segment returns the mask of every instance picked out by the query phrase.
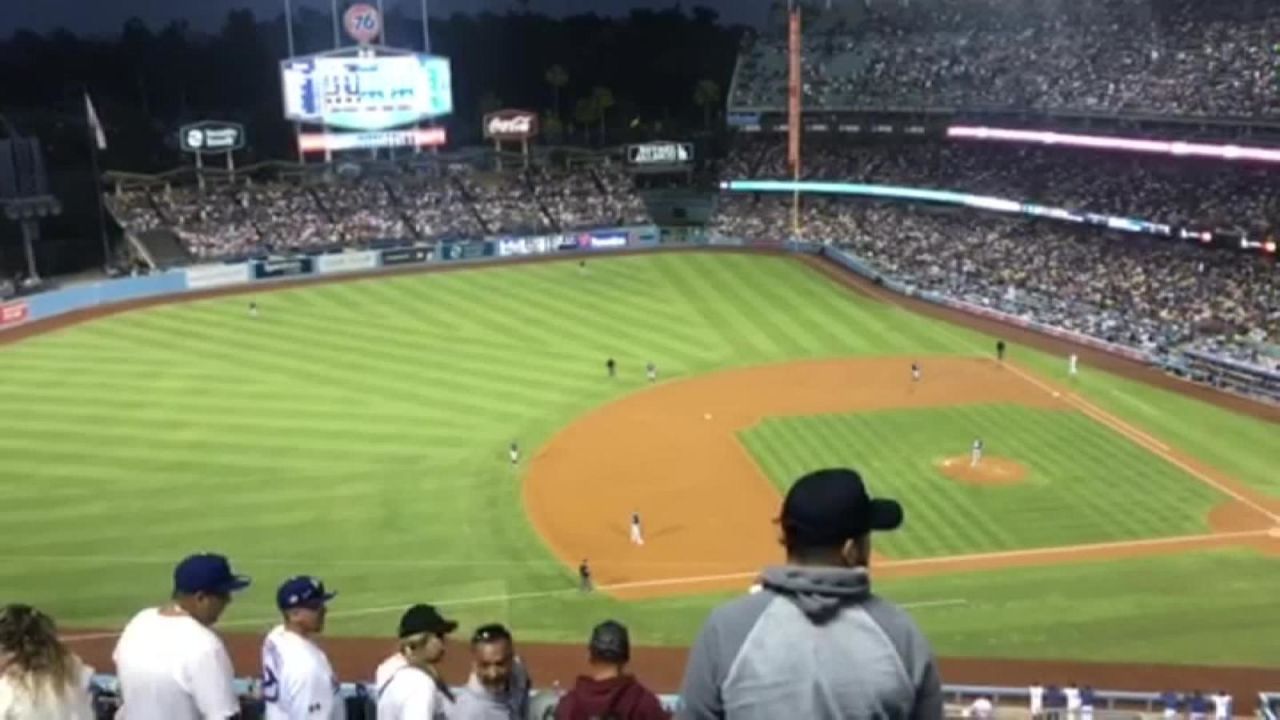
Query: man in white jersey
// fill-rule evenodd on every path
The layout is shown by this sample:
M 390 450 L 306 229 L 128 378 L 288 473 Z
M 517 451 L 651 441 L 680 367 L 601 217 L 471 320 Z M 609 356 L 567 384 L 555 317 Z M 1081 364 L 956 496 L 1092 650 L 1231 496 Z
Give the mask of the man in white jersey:
M 232 573 L 226 557 L 215 554 L 196 554 L 185 559 L 175 568 L 172 600 L 162 606 L 141 611 L 124 628 L 113 654 L 121 689 L 122 707 L 117 720 L 221 720 L 240 714 L 240 705 L 233 687 L 233 668 L 222 641 L 211 629 L 231 601 L 232 593 L 250 586 L 249 578 Z
M 977 467 L 983 458 L 984 443 L 979 437 L 973 441 L 971 449 L 971 467 Z
M 1210 697 L 1214 707 L 1213 720 L 1227 720 L 1232 716 L 1231 712 L 1232 696 L 1227 694 L 1222 690 L 1219 691 Z
M 1078 355 L 1075 353 L 1071 353 L 1069 357 L 1069 375 L 1074 378 L 1078 373 Z
M 433 606 L 420 604 L 409 608 L 402 617 L 399 628 L 399 646 L 396 653 L 379 665 L 375 674 L 375 694 L 378 720 L 446 720 L 454 704 L 454 695 L 440 675 L 439 665 L 445 654 L 445 636 L 457 629 L 457 623 L 443 618 Z
M 277 605 L 283 616 L 283 623 L 272 630 L 265 639 L 262 650 L 263 679 L 262 694 L 266 704 L 265 720 L 346 720 L 345 705 L 338 693 L 338 682 L 327 656 L 311 639 L 324 630 L 327 603 L 335 597 L 336 593 L 327 592 L 322 582 L 310 576 L 298 576 L 285 581 L 277 591 Z

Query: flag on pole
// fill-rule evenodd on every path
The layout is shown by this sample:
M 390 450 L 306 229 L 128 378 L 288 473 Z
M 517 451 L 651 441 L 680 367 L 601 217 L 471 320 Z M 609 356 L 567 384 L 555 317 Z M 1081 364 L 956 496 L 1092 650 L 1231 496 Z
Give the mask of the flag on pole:
M 107 149 L 107 143 L 105 133 L 89 94 L 86 91 L 84 95 L 87 115 L 90 131 L 92 132 L 98 150 L 102 151 Z

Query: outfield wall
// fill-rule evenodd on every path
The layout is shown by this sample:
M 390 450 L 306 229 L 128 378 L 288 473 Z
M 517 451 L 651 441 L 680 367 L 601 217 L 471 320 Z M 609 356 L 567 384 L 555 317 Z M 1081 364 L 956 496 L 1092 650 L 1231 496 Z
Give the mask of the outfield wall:
M 0 332 L 79 310 L 128 303 L 153 297 L 260 283 L 348 273 L 398 269 L 444 263 L 489 261 L 561 253 L 589 253 L 652 248 L 660 243 L 657 226 L 643 225 L 598 229 L 582 232 L 513 237 L 501 236 L 487 239 L 313 255 L 270 257 L 243 262 L 204 264 L 142 276 L 112 279 L 45 292 L 0 304 Z

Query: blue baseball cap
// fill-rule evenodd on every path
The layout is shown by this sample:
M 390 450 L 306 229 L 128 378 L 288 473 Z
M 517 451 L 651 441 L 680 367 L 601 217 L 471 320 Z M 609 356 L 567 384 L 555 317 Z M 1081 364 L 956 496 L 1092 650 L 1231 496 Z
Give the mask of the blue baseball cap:
M 244 589 L 250 585 L 250 577 L 233 574 L 226 556 L 210 553 L 202 553 L 189 556 L 180 562 L 174 570 L 174 586 L 175 592 L 186 594 L 206 593 L 225 594 Z
M 291 578 L 285 581 L 280 587 L 277 593 L 277 606 L 282 611 L 303 607 L 318 608 L 336 597 L 337 592 L 327 592 L 323 582 L 316 578 L 304 575 Z

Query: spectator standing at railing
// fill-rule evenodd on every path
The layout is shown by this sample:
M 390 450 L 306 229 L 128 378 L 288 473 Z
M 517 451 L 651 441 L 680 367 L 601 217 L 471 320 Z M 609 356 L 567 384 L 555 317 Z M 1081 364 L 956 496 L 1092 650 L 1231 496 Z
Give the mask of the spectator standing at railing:
M 1188 720 L 1207 720 L 1208 709 L 1209 705 L 1208 701 L 1199 690 L 1195 690 L 1187 701 Z
M 1181 701 L 1177 693 L 1172 691 L 1165 691 L 1161 696 L 1160 701 L 1164 718 L 1169 719 L 1176 718 L 1181 705 Z
M 626 673 L 626 666 L 630 659 L 629 631 L 621 623 L 609 620 L 598 625 L 593 629 L 588 646 L 588 674 L 578 677 L 573 689 L 560 700 L 555 713 L 556 720 L 590 720 L 594 718 L 614 717 L 618 720 L 665 720 L 670 716 L 662 707 L 658 698 L 633 676 Z
M 476 629 L 471 639 L 472 671 L 465 686 L 459 690 L 456 701 L 449 714 L 450 720 L 526 720 L 532 683 L 523 661 L 516 655 L 513 637 L 507 628 L 500 624 L 489 624 Z
M 325 653 L 311 638 L 324 630 L 327 604 L 337 593 L 328 592 L 322 582 L 310 576 L 300 576 L 286 580 L 277 591 L 277 606 L 283 616 L 283 623 L 272 630 L 265 639 L 262 650 L 263 679 L 262 694 L 266 704 L 265 720 L 346 720 L 345 704 L 338 692 L 339 687 L 336 676 Z
M 225 556 L 214 554 L 196 554 L 185 559 L 175 568 L 172 601 L 162 606 L 141 611 L 125 626 L 113 654 L 121 689 L 123 714 L 116 716 L 125 720 L 218 720 L 237 716 L 241 709 L 233 684 L 233 667 L 221 639 L 211 630 L 231 602 L 233 593 L 249 586 L 249 578 L 234 574 Z
M 871 499 L 858 473 L 847 469 L 825 469 L 798 479 L 784 499 L 780 521 L 788 564 L 764 569 L 761 592 L 746 595 L 715 610 L 704 626 L 690 654 L 682 686 L 680 719 L 697 720 L 728 718 L 737 720 L 816 719 L 885 717 L 929 719 L 943 718 L 943 700 L 939 676 L 929 643 L 905 611 L 872 594 L 870 584 L 871 531 L 896 529 L 904 519 L 901 506 L 894 500 Z
M 445 655 L 445 637 L 457 629 L 457 622 L 444 619 L 432 605 L 419 604 L 408 609 L 402 617 L 398 628 L 399 646 L 397 652 L 378 666 L 375 674 L 377 718 L 381 720 L 447 720 L 449 710 L 455 701 L 454 695 L 442 678 L 438 668 Z
M 1214 720 L 1228 720 L 1231 716 L 1232 697 L 1221 690 L 1220 690 L 1211 697 L 1214 707 Z
M 89 685 L 92 669 L 87 666 L 59 640 L 53 619 L 41 612 L 27 605 L 9 605 L 0 609 L 0 718 L 7 720 L 92 720 L 93 714 Z

